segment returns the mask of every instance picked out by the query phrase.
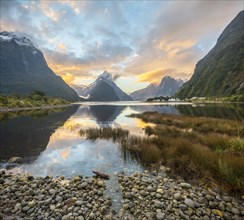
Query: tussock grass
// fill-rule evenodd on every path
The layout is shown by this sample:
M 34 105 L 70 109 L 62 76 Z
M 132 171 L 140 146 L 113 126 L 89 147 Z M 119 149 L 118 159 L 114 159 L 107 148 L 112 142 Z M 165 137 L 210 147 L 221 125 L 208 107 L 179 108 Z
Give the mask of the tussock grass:
M 129 132 L 120 128 L 105 128 L 89 129 L 80 132 L 89 139 L 93 139 L 102 138 L 111 139 L 120 143 L 121 149 L 125 156 L 129 155 L 136 160 L 146 166 L 150 164 L 161 163 L 171 167 L 172 171 L 177 174 L 188 180 L 196 180 L 200 183 L 210 187 L 217 184 L 227 191 L 234 193 L 244 193 L 244 140 L 243 135 L 244 127 L 243 123 L 229 120 L 206 118 L 194 118 L 186 116 L 176 116 L 153 113 L 145 113 L 138 115 L 133 115 L 133 117 L 137 117 L 147 122 L 154 123 L 157 125 L 152 127 L 148 126 L 145 129 L 146 137 L 140 137 L 128 134 Z
M 133 114 L 129 116 L 132 117 L 136 117 L 141 119 L 145 122 L 155 123 L 156 124 L 161 125 L 174 126 L 178 128 L 191 129 L 194 131 L 204 133 L 212 133 L 227 134 L 225 135 L 244 137 L 244 123 L 235 121 L 234 120 L 220 119 L 201 117 L 195 117 L 175 115 L 161 114 L 154 112 L 145 112 L 147 113 L 139 114 Z
M 115 141 L 118 141 L 126 139 L 128 137 L 129 133 L 128 131 L 120 128 L 116 128 L 106 127 L 104 128 L 92 128 L 85 130 L 80 130 L 80 135 L 86 135 L 87 137 L 87 139 L 94 140 L 99 139 L 97 138 L 108 139 L 112 138 L 114 142 Z

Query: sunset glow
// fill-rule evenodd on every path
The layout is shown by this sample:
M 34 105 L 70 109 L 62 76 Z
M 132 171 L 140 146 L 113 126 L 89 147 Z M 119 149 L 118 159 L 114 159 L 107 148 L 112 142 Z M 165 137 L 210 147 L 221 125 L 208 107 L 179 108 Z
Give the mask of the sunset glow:
M 118 76 L 116 82 L 124 91 L 129 92 L 143 87 L 152 82 L 159 82 L 163 76 L 168 75 L 188 81 L 192 74 L 197 61 L 207 54 L 216 42 L 219 35 L 230 21 L 243 7 L 242 1 L 146 1 L 139 2 L 127 1 L 25 1 L 15 0 L 17 1 L 1 1 L 1 31 L 13 31 L 29 38 L 42 50 L 49 65 L 55 73 L 59 75 L 70 85 L 88 84 L 94 81 L 99 74 L 106 70 Z

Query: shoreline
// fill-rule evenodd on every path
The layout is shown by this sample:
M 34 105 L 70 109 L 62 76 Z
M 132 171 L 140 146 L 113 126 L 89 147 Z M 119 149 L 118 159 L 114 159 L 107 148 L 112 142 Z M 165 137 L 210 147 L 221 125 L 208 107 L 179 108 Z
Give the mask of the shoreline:
M 0 108 L 0 112 L 9 112 L 16 111 L 29 110 L 48 109 L 57 108 L 68 107 L 74 105 L 88 105 L 86 104 L 93 105 L 112 105 L 111 102 L 98 102 L 100 101 L 94 102 L 88 102 L 85 101 L 81 102 L 76 102 L 68 104 L 62 105 L 50 105 L 46 106 L 26 107 L 20 107 L 8 108 L 2 107 Z M 150 102 L 146 101 L 144 102 L 138 101 L 131 101 L 131 105 L 137 104 L 139 105 L 148 104 L 150 104 L 149 103 L 153 105 L 164 104 L 177 105 L 177 104 L 181 105 L 183 104 L 187 105 L 198 104 L 244 104 L 244 102 L 236 102 L 212 101 L 205 101 L 207 102 L 199 101 L 183 101 L 171 102 L 161 101 L 163 102 L 157 101 L 153 102 L 155 101 Z M 115 105 L 122 105 L 122 103 L 120 102 L 112 102 L 114 106 Z M 127 101 L 126 104 L 130 103 L 130 101 Z
M 22 107 L 6 108 L 0 108 L 0 112 L 8 112 L 15 111 L 30 110 L 46 109 L 59 108 L 68 107 L 76 104 L 74 103 L 70 103 L 72 104 L 58 105 L 51 105 L 45 106 L 29 107 Z
M 140 219 L 210 219 L 243 219 L 244 215 L 244 201 L 238 200 L 226 194 L 221 194 L 216 190 L 205 189 L 190 184 L 181 179 L 172 179 L 167 175 L 168 168 L 161 166 L 158 173 L 156 172 L 149 173 L 148 171 L 141 172 L 137 172 L 132 175 L 127 175 L 122 172 L 116 175 L 121 191 L 123 197 L 122 206 L 117 213 L 113 208 L 113 201 L 106 193 L 106 181 L 96 177 L 81 178 L 83 176 L 76 176 L 72 178 L 65 178 L 62 176 L 55 178 L 50 176 L 44 177 L 34 177 L 29 174 L 6 174 L 5 171 L 0 172 L 0 212 L 3 219 L 7 217 L 12 218 L 16 217 L 32 219 L 76 219 L 80 220 L 87 219 L 129 219 L 133 220 Z

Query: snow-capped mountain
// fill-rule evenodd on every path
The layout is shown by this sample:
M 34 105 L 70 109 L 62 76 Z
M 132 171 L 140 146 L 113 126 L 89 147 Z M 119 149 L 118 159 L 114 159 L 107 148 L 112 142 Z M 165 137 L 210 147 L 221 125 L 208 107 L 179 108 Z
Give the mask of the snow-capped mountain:
M 30 39 L 26 38 L 26 37 L 16 33 L 12 32 L 2 31 L 4 32 L 0 32 L 0 41 L 8 41 L 6 42 L 14 41 L 21 46 L 27 46 L 32 48 L 34 50 L 32 51 L 37 51 L 41 53 L 43 52 L 38 48 L 38 46 L 33 43 Z
M 165 76 L 162 80 L 160 84 L 158 85 L 154 83 L 149 84 L 147 87 L 136 91 L 130 94 L 130 95 L 134 100 L 143 101 L 148 100 L 146 99 L 151 98 L 161 96 L 173 96 L 179 88 L 183 85 L 184 81 L 180 79 L 177 80 L 172 77 L 168 76 Z
M 56 97 L 60 97 L 70 101 L 76 101 L 80 100 L 80 99 L 74 90 L 68 85 L 64 82 L 62 78 L 56 75 L 48 66 L 41 50 L 29 39 L 23 36 L 21 36 L 12 32 L 5 32 L 0 32 L 0 44 L 1 50 L 0 63 L 1 69 L 0 67 L 1 80 L 0 93 L 5 94 L 12 94 L 14 93 L 27 95 L 34 91 L 41 91 L 45 93 L 49 96 Z
M 88 86 L 84 86 L 74 87 L 78 94 L 83 97 L 90 101 L 130 101 L 133 99 L 129 96 L 118 87 L 113 80 L 113 78 L 111 74 L 106 71 L 97 77 L 97 78 L 93 83 Z

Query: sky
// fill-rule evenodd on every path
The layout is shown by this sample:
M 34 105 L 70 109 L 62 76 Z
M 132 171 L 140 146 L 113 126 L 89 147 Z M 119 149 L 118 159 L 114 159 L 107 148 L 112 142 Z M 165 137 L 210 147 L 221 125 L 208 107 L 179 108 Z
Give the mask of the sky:
M 215 44 L 219 36 L 224 29 L 244 7 L 242 0 L 220 1 L 202 0 L 140 1 L 57 1 L 40 0 L 36 1 L 0 0 L 0 31 L 12 31 L 27 37 L 42 50 L 48 64 L 55 73 L 59 75 L 70 85 L 77 85 L 90 84 L 105 70 L 113 74 L 114 79 L 118 86 L 128 93 L 144 87 L 153 82 L 159 83 L 163 77 L 167 75 L 185 80 L 191 79 L 197 61 L 204 57 Z

